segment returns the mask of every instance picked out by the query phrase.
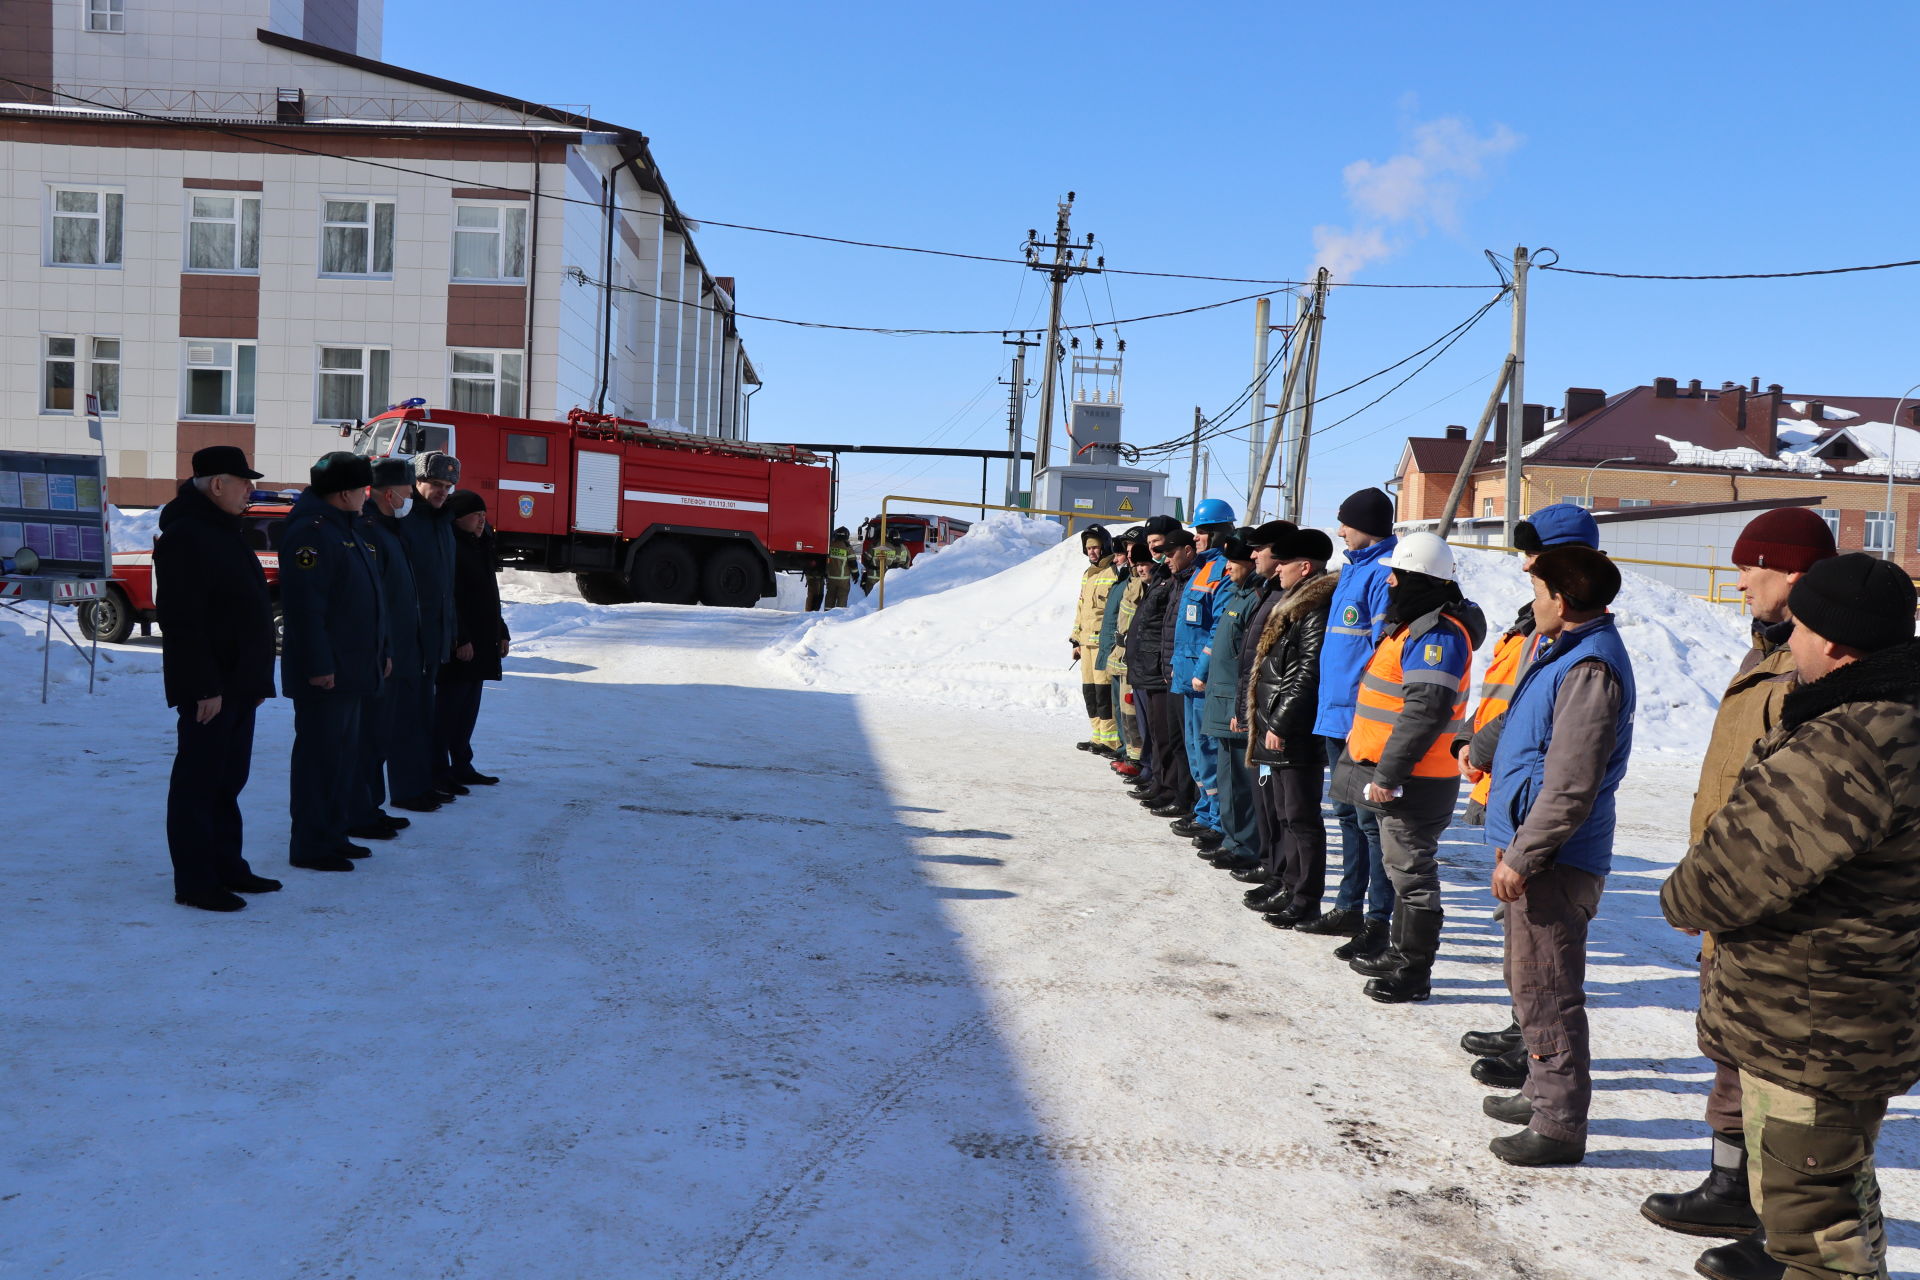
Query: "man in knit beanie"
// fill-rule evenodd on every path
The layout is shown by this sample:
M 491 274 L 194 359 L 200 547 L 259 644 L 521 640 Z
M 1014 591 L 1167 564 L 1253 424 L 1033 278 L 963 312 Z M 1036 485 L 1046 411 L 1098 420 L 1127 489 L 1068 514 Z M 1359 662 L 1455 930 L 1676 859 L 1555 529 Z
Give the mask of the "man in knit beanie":
M 1838 554 L 1827 523 L 1806 507 L 1785 507 L 1761 514 L 1747 525 L 1734 545 L 1732 559 L 1739 573 L 1738 583 L 1753 617 L 1753 644 L 1724 693 L 1700 772 L 1690 823 L 1690 841 L 1697 843 L 1711 818 L 1723 807 L 1756 742 L 1778 724 L 1782 705 L 1795 684 L 1795 669 L 1788 642 L 1795 625 L 1788 612 L 1788 596 L 1809 568 Z M 1715 1064 L 1715 1079 L 1706 1104 L 1706 1120 L 1712 1132 L 1710 1171 L 1705 1181 L 1691 1191 L 1650 1195 L 1642 1205 L 1643 1215 L 1657 1224 L 1683 1233 L 1740 1235 L 1758 1225 L 1749 1200 L 1739 1072 L 1715 1047 L 1704 1043 L 1700 1047 Z M 1702 990 L 1710 982 L 1714 939 L 1701 937 Z
M 1732 791 L 1661 890 L 1662 911 L 1675 927 L 1715 935 L 1716 945 L 1698 1021 L 1701 1042 L 1737 1066 L 1743 1101 L 1743 1143 L 1752 1172 L 1749 1186 L 1761 1233 L 1704 1253 L 1695 1269 L 1712 1276 L 1788 1275 L 1800 1280 L 1886 1275 L 1886 1240 L 1872 1155 L 1888 1101 L 1920 1082 L 1920 826 L 1912 819 L 1920 792 L 1920 645 L 1914 641 L 1916 596 L 1912 582 L 1898 565 L 1857 553 L 1818 561 L 1798 576 L 1787 601 L 1796 625 L 1788 642 L 1799 683 L 1782 703 L 1778 724 L 1757 744 Z

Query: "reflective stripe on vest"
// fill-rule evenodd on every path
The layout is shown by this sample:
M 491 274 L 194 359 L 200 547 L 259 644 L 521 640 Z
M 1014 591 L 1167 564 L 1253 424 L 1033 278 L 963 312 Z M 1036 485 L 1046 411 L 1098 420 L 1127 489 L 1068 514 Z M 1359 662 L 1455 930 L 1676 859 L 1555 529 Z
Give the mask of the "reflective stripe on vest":
M 1454 678 L 1443 672 L 1422 670 L 1406 674 L 1401 659 L 1408 632 L 1404 630 L 1382 641 L 1365 669 L 1357 694 L 1353 725 L 1348 738 L 1349 752 L 1356 761 L 1378 764 L 1405 705 L 1404 692 L 1407 683 L 1434 683 L 1454 687 L 1455 697 L 1452 719 L 1413 768 L 1412 776 L 1424 778 L 1457 778 L 1459 769 L 1452 753 L 1452 741 L 1467 728 L 1471 671 Z M 1472 641 L 1463 624 L 1443 614 L 1443 620 L 1456 628 L 1471 653 Z

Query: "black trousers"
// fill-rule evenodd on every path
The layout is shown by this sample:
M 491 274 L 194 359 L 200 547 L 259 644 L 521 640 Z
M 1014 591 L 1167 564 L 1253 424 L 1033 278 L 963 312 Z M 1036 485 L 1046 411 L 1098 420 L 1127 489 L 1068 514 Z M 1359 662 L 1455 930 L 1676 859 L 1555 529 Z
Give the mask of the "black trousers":
M 294 697 L 294 734 L 289 777 L 289 796 L 292 825 L 289 849 L 290 860 L 298 861 L 336 855 L 349 841 L 345 830 L 354 823 L 360 781 L 361 723 L 369 697 L 329 691 L 319 691 Z
M 166 829 L 177 894 L 193 894 L 219 889 L 252 873 L 243 855 L 242 816 L 238 800 L 249 779 L 256 711 L 252 701 L 226 698 L 219 714 L 204 726 L 195 722 L 195 705 L 179 708 L 176 755 L 171 774 L 166 813 Z
M 434 759 L 435 771 L 442 781 L 472 768 L 473 756 L 471 741 L 481 704 L 483 681 L 441 678 L 437 685 L 435 699 L 435 740 Z
M 391 754 L 391 731 L 396 712 L 393 681 L 388 680 L 379 695 L 365 700 L 359 731 L 358 776 L 356 780 L 354 803 L 351 808 L 351 826 L 372 825 L 387 798 L 386 769 Z
M 1146 692 L 1150 725 L 1150 738 L 1154 759 L 1154 772 L 1158 792 L 1169 801 L 1190 809 L 1196 801 L 1195 788 L 1186 758 L 1183 699 L 1167 690 Z
M 434 729 L 434 678 L 428 674 L 404 676 L 397 672 L 387 683 L 383 700 L 392 697 L 386 727 L 386 782 L 391 797 L 396 800 L 413 800 L 421 797 L 434 787 L 435 773 L 433 761 Z
M 1325 889 L 1327 858 L 1327 835 L 1321 812 L 1323 766 L 1301 768 L 1275 767 L 1257 783 L 1255 808 L 1263 861 L 1272 881 L 1287 890 L 1290 905 L 1318 911 Z

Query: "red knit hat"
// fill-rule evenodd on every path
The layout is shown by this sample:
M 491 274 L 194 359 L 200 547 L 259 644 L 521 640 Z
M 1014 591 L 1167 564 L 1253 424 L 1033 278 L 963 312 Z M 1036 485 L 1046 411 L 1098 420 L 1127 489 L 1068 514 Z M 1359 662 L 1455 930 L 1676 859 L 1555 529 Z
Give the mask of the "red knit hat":
M 1785 507 L 1763 513 L 1745 527 L 1734 545 L 1731 558 L 1734 565 L 1772 569 L 1787 573 L 1803 573 L 1815 563 L 1838 555 L 1834 537 L 1825 520 L 1806 507 Z

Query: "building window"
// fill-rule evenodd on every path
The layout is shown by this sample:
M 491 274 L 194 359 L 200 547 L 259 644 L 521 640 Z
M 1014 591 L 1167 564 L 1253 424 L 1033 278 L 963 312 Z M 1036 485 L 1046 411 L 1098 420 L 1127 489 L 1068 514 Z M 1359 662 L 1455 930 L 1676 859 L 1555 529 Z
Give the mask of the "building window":
M 525 279 L 526 231 L 527 210 L 522 206 L 457 205 L 455 209 L 452 276 L 455 280 L 518 281 Z
M 349 423 L 372 417 L 387 406 L 390 359 L 390 351 L 384 348 L 320 347 L 317 370 L 315 421 L 319 423 Z
M 43 341 L 41 412 L 71 414 L 74 408 L 77 383 L 77 338 L 48 336 Z
M 1481 518 L 1493 518 L 1495 515 L 1495 499 L 1490 497 L 1482 499 L 1482 503 Z
M 1591 510 L 1594 506 L 1594 498 L 1589 494 L 1582 494 L 1578 495 L 1569 495 L 1563 499 L 1566 503 Z
M 97 398 L 99 413 L 104 416 L 118 415 L 120 405 L 121 344 L 119 339 L 91 338 L 91 355 L 89 381 L 89 390 Z
M 103 267 L 118 267 L 122 261 L 122 233 L 124 197 L 121 192 L 56 186 L 52 191 L 52 211 L 48 252 L 48 265 Z
M 1869 551 L 1888 552 L 1892 549 L 1894 538 L 1894 527 L 1893 512 L 1884 510 L 1869 510 L 1864 512 L 1863 550 Z
M 320 272 L 325 275 L 362 276 L 390 276 L 393 269 L 395 205 L 391 200 L 324 200 Z
M 124 33 L 124 0 L 85 0 L 86 30 L 91 32 Z
M 189 197 L 188 250 L 186 268 L 191 271 L 225 272 L 256 271 L 259 264 L 260 198 L 203 195 L 195 194 Z
M 1831 535 L 1835 540 L 1837 545 L 1840 529 L 1840 510 L 1831 508 L 1815 509 L 1815 514 L 1827 524 Z
M 452 354 L 448 404 L 455 410 L 519 417 L 521 409 L 522 355 L 517 352 L 456 351 Z
M 1620 509 L 1639 508 L 1646 508 L 1652 505 L 1651 499 L 1641 498 L 1620 498 L 1619 503 Z
M 256 344 L 190 339 L 184 343 L 185 349 L 182 384 L 182 416 L 192 418 L 252 418 L 254 411 Z

